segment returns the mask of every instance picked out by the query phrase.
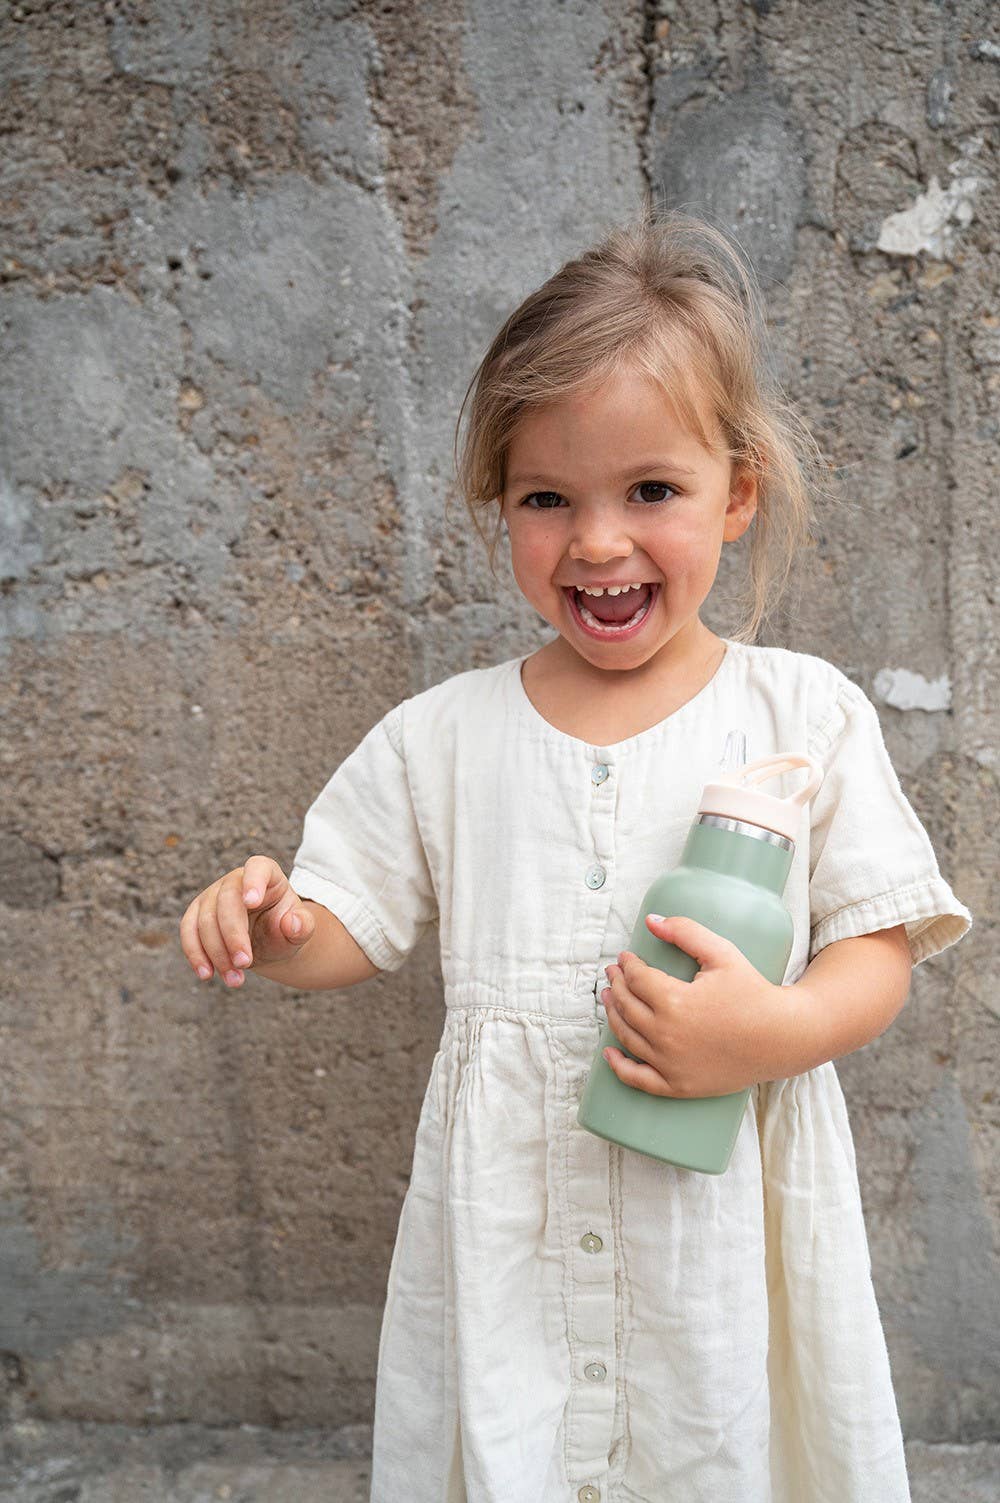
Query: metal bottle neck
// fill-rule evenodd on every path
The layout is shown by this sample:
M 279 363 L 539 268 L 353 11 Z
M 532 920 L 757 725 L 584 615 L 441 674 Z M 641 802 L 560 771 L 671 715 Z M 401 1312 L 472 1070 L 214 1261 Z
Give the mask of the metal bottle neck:
M 734 818 L 708 813 L 702 813 L 697 816 L 696 824 L 727 830 L 756 839 L 765 841 L 789 852 L 794 852 L 794 841 L 767 828 Z
M 682 855 L 682 865 L 699 867 L 742 879 L 781 895 L 791 869 L 795 845 L 791 839 L 750 822 L 708 813 L 698 815 L 691 827 Z

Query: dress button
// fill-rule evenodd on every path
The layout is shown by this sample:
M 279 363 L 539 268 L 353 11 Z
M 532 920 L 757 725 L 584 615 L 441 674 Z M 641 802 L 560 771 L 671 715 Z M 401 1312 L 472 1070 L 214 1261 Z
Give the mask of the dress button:
M 608 777 L 610 772 L 606 764 L 596 764 L 592 767 L 591 774 L 593 784 L 602 784 Z
M 580 1245 L 586 1251 L 592 1253 L 596 1253 L 603 1249 L 603 1241 L 597 1234 L 587 1233 L 581 1238 Z
M 589 888 L 594 889 L 600 888 L 604 884 L 606 877 L 605 869 L 599 865 L 595 865 L 587 871 L 585 880 Z
M 600 1503 L 600 1494 L 599 1489 L 589 1484 L 582 1487 L 578 1492 L 577 1496 L 580 1503 Z
M 599 1362 L 595 1362 L 587 1365 L 584 1370 L 586 1377 L 592 1381 L 603 1381 L 607 1376 L 607 1370 L 605 1365 Z

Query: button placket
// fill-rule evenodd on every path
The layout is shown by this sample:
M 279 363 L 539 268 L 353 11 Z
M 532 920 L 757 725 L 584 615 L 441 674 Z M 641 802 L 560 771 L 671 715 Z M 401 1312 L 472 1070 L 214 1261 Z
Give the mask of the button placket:
M 564 1418 L 569 1479 L 582 1503 L 600 1503 L 608 1455 L 614 1436 L 616 1391 L 614 1376 L 616 1289 L 614 1261 L 610 1254 L 612 1205 L 608 1145 L 578 1127 L 574 1103 L 562 1182 L 569 1187 L 566 1209 L 573 1231 L 571 1318 L 569 1333 L 572 1378 Z M 613 765 L 605 759 L 602 747 L 591 747 L 581 785 L 590 802 L 588 829 L 592 855 L 581 876 L 590 893 L 581 901 L 585 917 L 577 934 L 589 967 L 606 946 L 615 861 L 615 813 L 617 790 Z M 580 1061 L 579 1089 L 581 1093 L 592 1060 Z
M 604 865 L 597 861 L 586 871 L 585 878 L 586 884 L 592 890 L 596 890 L 603 886 L 607 877 L 607 871 Z M 608 763 L 598 761 L 592 765 L 590 773 L 591 780 L 595 788 L 595 793 L 604 784 L 608 782 L 610 775 L 610 768 Z M 606 811 L 601 808 L 600 812 L 603 817 Z

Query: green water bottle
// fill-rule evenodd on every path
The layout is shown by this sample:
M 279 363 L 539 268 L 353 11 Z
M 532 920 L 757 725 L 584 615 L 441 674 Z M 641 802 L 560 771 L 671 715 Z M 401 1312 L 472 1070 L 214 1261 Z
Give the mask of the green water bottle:
M 707 783 L 678 867 L 655 880 L 646 893 L 628 948 L 648 964 L 687 982 L 700 969 L 694 957 L 651 933 L 644 918 L 650 912 L 691 918 L 735 944 L 760 973 L 776 985 L 782 982 L 793 942 L 793 922 L 781 898 L 794 856 L 794 843 L 804 808 L 821 784 L 823 770 L 807 756 L 781 753 L 761 758 Z M 583 1092 L 577 1117 L 578 1124 L 601 1138 L 688 1169 L 717 1174 L 727 1169 L 740 1127 L 750 1087 L 722 1096 L 699 1098 L 658 1097 L 620 1081 L 602 1055 L 609 1045 L 636 1059 L 603 1022 L 597 1053 Z M 757 785 L 771 777 L 800 767 L 809 769 L 809 780 L 790 797 L 780 798 L 760 791 Z

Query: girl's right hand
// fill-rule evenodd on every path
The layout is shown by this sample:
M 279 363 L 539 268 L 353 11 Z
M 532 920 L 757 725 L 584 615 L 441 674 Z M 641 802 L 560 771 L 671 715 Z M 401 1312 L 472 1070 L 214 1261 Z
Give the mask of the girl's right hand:
M 188 907 L 179 923 L 182 952 L 201 979 L 208 980 L 216 969 L 230 987 L 242 984 L 244 970 L 258 964 L 268 964 L 292 958 L 314 933 L 315 921 L 313 914 L 292 889 L 285 874 L 272 858 L 253 855 L 244 866 L 233 870 L 202 891 Z

